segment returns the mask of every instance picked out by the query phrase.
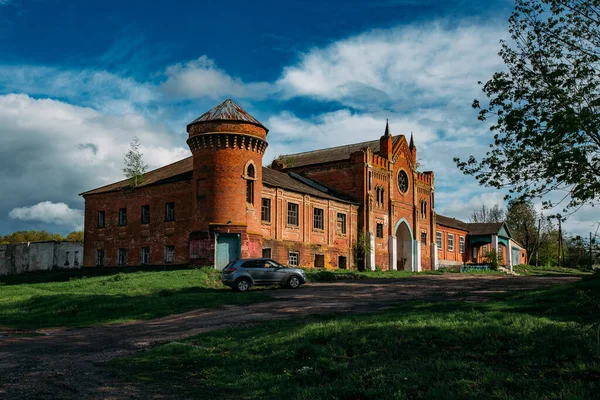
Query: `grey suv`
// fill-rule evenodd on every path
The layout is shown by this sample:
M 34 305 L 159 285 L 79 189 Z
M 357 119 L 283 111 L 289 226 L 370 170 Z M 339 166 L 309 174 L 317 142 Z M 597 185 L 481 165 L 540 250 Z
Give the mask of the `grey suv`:
M 222 283 L 232 288 L 237 291 L 243 292 L 248 290 L 253 285 L 284 285 L 291 288 L 297 288 L 306 282 L 306 276 L 303 270 L 296 268 L 289 268 L 271 259 L 265 258 L 257 259 L 240 259 L 229 263 L 222 271 Z

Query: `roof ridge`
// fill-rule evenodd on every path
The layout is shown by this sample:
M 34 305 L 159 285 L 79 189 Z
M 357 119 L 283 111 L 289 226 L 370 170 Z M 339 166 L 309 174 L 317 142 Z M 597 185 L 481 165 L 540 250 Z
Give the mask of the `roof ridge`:
M 354 146 L 362 144 L 379 142 L 379 139 L 375 139 L 375 140 L 360 142 L 355 143 L 351 143 L 343 145 L 331 147 L 314 150 L 296 153 L 284 154 L 280 155 L 280 157 L 287 156 L 294 156 L 301 155 L 318 152 L 347 147 Z

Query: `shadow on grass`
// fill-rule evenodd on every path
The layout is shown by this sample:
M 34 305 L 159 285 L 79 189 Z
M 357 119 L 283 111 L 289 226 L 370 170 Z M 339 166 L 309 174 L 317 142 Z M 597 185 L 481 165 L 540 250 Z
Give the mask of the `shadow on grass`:
M 384 313 L 330 317 L 314 317 L 303 320 L 280 321 L 243 329 L 231 329 L 203 334 L 113 362 L 111 366 L 116 372 L 143 384 L 156 393 L 187 397 L 269 399 L 400 399 L 404 398 L 481 399 L 593 398 L 600 390 L 600 347 L 590 326 L 575 321 L 589 315 L 598 303 L 573 293 L 580 291 L 596 300 L 599 279 L 507 297 L 503 300 L 477 304 L 457 303 L 407 303 Z M 570 292 L 573 299 L 559 306 Z M 546 303 L 538 303 L 545 293 L 549 299 Z
M 212 308 L 229 304 L 242 304 L 271 300 L 269 296 L 261 291 L 253 291 L 246 293 L 234 293 L 229 289 L 218 289 L 195 287 L 178 289 L 164 289 L 142 295 L 112 294 L 56 293 L 30 296 L 26 299 L 0 303 L 0 326 L 23 329 L 35 329 L 55 327 L 76 327 L 150 319 L 202 308 Z

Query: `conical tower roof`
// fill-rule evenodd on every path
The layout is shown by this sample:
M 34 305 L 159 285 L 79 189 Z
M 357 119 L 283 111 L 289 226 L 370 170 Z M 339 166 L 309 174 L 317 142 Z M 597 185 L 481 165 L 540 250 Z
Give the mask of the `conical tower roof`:
M 253 124 L 258 126 L 268 131 L 266 127 L 231 99 L 226 99 L 226 100 L 200 116 L 188 124 L 188 126 L 199 123 L 217 121 L 235 121 Z

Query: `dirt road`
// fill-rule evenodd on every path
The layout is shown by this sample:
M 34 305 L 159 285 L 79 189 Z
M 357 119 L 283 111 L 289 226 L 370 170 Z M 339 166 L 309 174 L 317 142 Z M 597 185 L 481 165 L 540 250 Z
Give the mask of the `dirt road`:
M 108 360 L 148 348 L 157 343 L 175 340 L 202 332 L 263 321 L 315 314 L 358 312 L 375 312 L 408 300 L 435 301 L 451 300 L 480 301 L 488 299 L 492 294 L 566 283 L 580 279 L 576 277 L 531 277 L 452 275 L 423 276 L 394 280 L 370 280 L 308 285 L 298 290 L 273 289 L 267 291 L 276 301 L 254 304 L 225 306 L 217 309 L 200 309 L 185 313 L 141 322 L 76 329 L 59 329 L 38 331 L 44 336 L 26 337 L 0 336 L 0 398 L 13 399 L 111 399 L 154 398 L 142 388 L 122 381 L 107 372 L 103 365 Z

